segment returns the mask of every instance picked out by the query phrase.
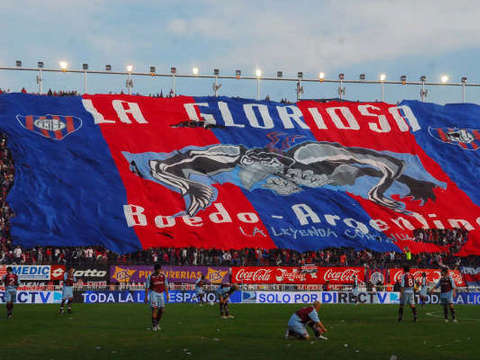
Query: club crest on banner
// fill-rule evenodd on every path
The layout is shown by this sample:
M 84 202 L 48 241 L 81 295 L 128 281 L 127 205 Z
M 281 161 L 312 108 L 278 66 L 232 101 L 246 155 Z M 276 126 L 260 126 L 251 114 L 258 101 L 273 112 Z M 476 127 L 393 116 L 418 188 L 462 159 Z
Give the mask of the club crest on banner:
M 56 140 L 63 140 L 65 137 L 78 130 L 82 127 L 82 122 L 81 118 L 67 115 L 54 115 L 50 114 L 44 115 L 21 115 L 19 113 L 16 117 L 20 125 L 24 128 L 44 137 Z
M 465 150 L 475 151 L 480 148 L 480 130 L 476 129 L 470 129 L 448 128 L 435 128 L 429 127 L 428 131 L 431 136 L 437 140 L 454 145 L 458 145 L 460 147 Z

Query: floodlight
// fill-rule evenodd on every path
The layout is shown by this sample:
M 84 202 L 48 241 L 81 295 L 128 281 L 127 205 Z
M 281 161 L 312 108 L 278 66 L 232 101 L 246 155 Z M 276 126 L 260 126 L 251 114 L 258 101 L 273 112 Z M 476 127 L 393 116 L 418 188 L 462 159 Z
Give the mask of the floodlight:
M 449 79 L 448 75 L 442 75 L 440 79 L 442 83 L 447 83 Z
M 260 77 L 262 76 L 262 72 L 261 69 L 256 69 L 255 72 L 256 77 Z
M 283 72 L 281 71 L 277 71 L 277 78 L 282 78 L 283 76 Z
M 44 62 L 40 61 L 37 63 L 38 68 L 43 68 L 44 66 Z
M 111 65 L 105 65 L 105 70 L 107 71 L 111 71 L 112 68 Z
M 16 66 L 18 67 L 22 67 L 22 61 L 21 60 L 17 60 L 16 62 Z
M 359 75 L 359 79 L 363 81 L 364 80 L 366 79 L 366 75 L 363 73 Z
M 198 75 L 199 73 L 199 68 L 197 67 L 193 67 L 192 71 L 193 75 Z
M 380 81 L 382 81 L 382 82 L 386 80 L 386 74 L 385 73 L 381 73 L 379 77 Z
M 85 63 L 83 64 L 82 65 L 83 70 L 88 70 L 89 67 L 88 64 Z
M 68 62 L 64 61 L 60 61 L 59 64 L 60 68 L 64 71 L 67 70 L 68 66 Z
M 340 80 L 344 80 L 344 74 L 342 73 L 341 72 L 338 76 L 338 77 Z

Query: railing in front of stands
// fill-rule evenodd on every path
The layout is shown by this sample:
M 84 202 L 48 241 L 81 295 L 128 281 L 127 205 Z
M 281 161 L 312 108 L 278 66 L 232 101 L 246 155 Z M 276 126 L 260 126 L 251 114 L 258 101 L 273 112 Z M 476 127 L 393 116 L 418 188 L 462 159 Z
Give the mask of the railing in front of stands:
M 276 291 L 283 292 L 306 291 L 318 292 L 324 290 L 322 285 L 288 284 L 253 284 L 249 285 L 239 285 L 239 291 Z M 140 283 L 135 284 L 101 285 L 75 285 L 73 290 L 80 291 L 137 291 L 145 289 L 144 284 Z M 60 285 L 45 285 L 43 286 L 22 286 L 17 289 L 20 291 L 61 291 L 63 287 Z M 184 291 L 190 291 L 195 289 L 195 284 L 185 283 L 183 284 L 169 284 L 169 290 Z M 358 287 L 360 292 L 375 292 L 384 291 L 391 292 L 395 290 L 393 285 L 386 285 L 386 286 L 370 289 L 363 286 Z M 330 285 L 328 291 L 341 291 L 345 292 L 352 291 L 352 285 Z M 471 286 L 467 287 L 458 287 L 457 292 L 480 292 L 480 286 Z M 214 292 L 218 286 L 212 285 L 203 287 L 206 292 Z M 0 287 L 0 292 L 5 291 L 4 287 Z

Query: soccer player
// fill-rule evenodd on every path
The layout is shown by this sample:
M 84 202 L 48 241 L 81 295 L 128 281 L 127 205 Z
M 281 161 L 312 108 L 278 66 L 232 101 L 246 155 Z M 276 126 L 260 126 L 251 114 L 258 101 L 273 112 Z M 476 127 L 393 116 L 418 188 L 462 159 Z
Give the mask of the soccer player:
M 59 311 L 60 314 L 64 314 L 64 305 L 68 300 L 68 313 L 72 313 L 73 293 L 73 287 L 76 282 L 77 281 L 75 276 L 74 275 L 74 269 L 72 266 L 64 275 L 63 289 L 62 294 L 62 300 Z
M 329 339 L 321 334 L 323 334 L 328 331 L 323 324 L 319 319 L 318 314 L 321 304 L 319 301 L 315 301 L 312 306 L 308 306 L 300 309 L 291 316 L 289 320 L 287 330 L 285 335 L 285 339 L 288 339 L 291 335 L 299 339 L 304 340 L 309 339 L 309 335 L 307 330 L 306 325 L 310 326 L 314 332 L 316 338 L 327 340 Z
M 205 292 L 203 287 L 208 283 L 209 283 L 206 279 L 204 274 L 202 274 L 200 278 L 195 282 L 195 294 L 200 305 L 201 307 L 204 302 L 204 298 Z
M 238 286 L 234 284 L 231 285 L 227 283 L 223 283 L 217 288 L 216 293 L 217 296 L 219 301 L 220 311 L 220 315 L 223 319 L 227 319 L 229 318 L 233 319 L 235 317 L 232 315 L 230 315 L 229 310 L 228 303 L 230 295 L 235 291 L 238 290 Z
M 428 291 L 427 286 L 427 279 L 425 271 L 424 273 L 423 271 L 422 276 L 420 283 L 420 288 L 419 297 L 421 302 L 422 308 L 426 302 L 427 294 Z
M 398 315 L 398 322 L 402 321 L 403 317 L 403 308 L 405 304 L 410 305 L 413 315 L 413 319 L 415 323 L 417 319 L 417 314 L 415 305 L 414 288 L 415 282 L 414 278 L 412 274 L 410 274 L 410 269 L 408 265 L 403 267 L 404 273 L 401 278 L 400 299 L 400 303 Z
M 354 297 L 354 301 L 356 306 L 358 303 L 358 295 L 359 291 L 358 284 L 358 279 L 357 275 L 353 275 L 352 293 Z
M 163 293 L 165 292 L 165 298 L 168 302 L 168 281 L 165 275 L 161 271 L 161 265 L 155 264 L 154 268 L 154 272 L 148 276 L 145 285 L 145 303 L 148 303 L 148 296 L 150 291 L 150 305 L 152 309 L 152 331 L 158 331 L 162 329 L 159 326 L 159 322 L 161 319 L 165 309 L 165 302 Z
M 6 303 L 7 314 L 7 318 L 10 319 L 13 317 L 13 306 L 16 301 L 16 297 L 17 287 L 19 286 L 18 277 L 17 275 L 13 273 L 12 267 L 8 266 L 6 269 L 7 273 L 4 275 L 2 280 L 5 287 L 5 294 L 4 299 Z
M 444 312 L 444 321 L 448 323 L 448 308 L 450 308 L 451 317 L 453 322 L 457 322 L 453 302 L 453 298 L 455 297 L 456 287 L 454 281 L 448 272 L 448 268 L 443 268 L 441 272 L 441 278 L 430 291 L 430 295 L 436 288 L 440 287 L 440 301 L 443 306 Z

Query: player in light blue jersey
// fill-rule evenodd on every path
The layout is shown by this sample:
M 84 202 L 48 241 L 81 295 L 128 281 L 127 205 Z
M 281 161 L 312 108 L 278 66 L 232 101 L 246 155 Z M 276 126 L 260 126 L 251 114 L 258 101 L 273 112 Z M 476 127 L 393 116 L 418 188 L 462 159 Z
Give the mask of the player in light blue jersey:
M 204 298 L 205 294 L 204 286 L 209 283 L 206 279 L 204 274 L 202 274 L 200 278 L 195 282 L 195 295 L 201 307 L 204 302 Z
M 419 296 L 421 303 L 422 309 L 426 302 L 428 290 L 427 274 L 424 272 L 423 271 L 419 286 L 420 287 Z
M 234 318 L 234 316 L 229 314 L 229 309 L 228 304 L 230 295 L 235 291 L 238 290 L 238 286 L 234 284 L 230 285 L 230 284 L 226 283 L 222 284 L 217 288 L 216 293 L 219 302 L 220 308 L 220 315 L 223 319 Z
M 356 306 L 358 304 L 358 300 L 359 288 L 358 279 L 357 275 L 353 275 L 352 293 L 352 294 L 354 298 L 354 302 Z

